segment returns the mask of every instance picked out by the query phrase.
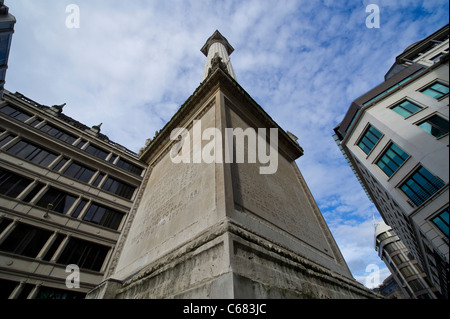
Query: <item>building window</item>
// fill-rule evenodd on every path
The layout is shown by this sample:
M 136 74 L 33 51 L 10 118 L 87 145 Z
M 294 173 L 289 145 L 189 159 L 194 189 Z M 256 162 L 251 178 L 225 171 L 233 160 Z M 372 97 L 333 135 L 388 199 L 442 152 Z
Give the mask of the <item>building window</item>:
M 4 137 L 0 140 L 0 148 L 5 145 L 9 142 L 16 137 L 16 135 L 10 134 Z
M 103 179 L 105 175 L 106 174 L 101 173 L 100 172 L 98 176 L 97 176 L 92 184 L 93 186 L 97 187 Z
M 77 197 L 68 194 L 64 192 L 57 189 L 51 187 L 39 200 L 36 205 L 62 214 L 66 214 L 75 202 Z
M 437 115 L 434 115 L 418 125 L 418 126 L 426 132 L 438 138 L 448 133 L 449 131 L 449 121 Z
M 446 208 L 445 210 L 440 213 L 440 214 L 433 218 L 432 217 L 432 221 L 448 238 L 449 234 L 449 208 Z
M 108 177 L 106 181 L 104 183 L 101 188 L 104 190 L 112 193 L 130 200 L 136 188 L 127 184 L 110 177 Z
M 405 162 L 409 155 L 396 145 L 397 144 L 392 143 L 389 147 L 377 162 L 376 164 L 380 167 L 387 176 L 391 177 L 401 165 Z
M 420 167 L 400 188 L 408 197 L 414 204 L 418 206 L 428 199 L 440 189 L 444 186 L 444 182 L 435 176 L 423 167 Z
M 56 159 L 57 155 L 51 152 L 37 146 L 33 144 L 22 140 L 15 144 L 7 150 L 7 152 L 20 157 L 26 160 L 28 160 L 39 165 L 46 167 Z
M 130 172 L 139 176 L 140 176 L 143 170 L 143 169 L 120 158 L 116 165 L 119 167 L 124 169 Z
M 32 180 L 1 169 L 0 167 L 0 194 L 10 197 L 15 198 L 32 182 Z
M 112 229 L 117 230 L 119 226 L 124 215 L 123 213 L 96 204 L 92 204 L 88 210 L 83 218 L 83 220 L 103 226 Z
M 76 137 L 57 128 L 49 124 L 46 124 L 40 128 L 40 130 L 60 140 L 69 144 L 73 144 L 77 138 Z
M 61 234 L 57 234 L 56 237 L 51 245 L 48 249 L 43 258 L 43 260 L 48 261 L 50 261 L 56 251 L 62 242 L 66 235 Z
M 32 187 L 31 191 L 29 192 L 23 200 L 23 201 L 28 203 L 32 201 L 35 196 L 42 190 L 45 185 L 46 184 L 40 183 L 36 183 L 36 185 Z
M 107 254 L 110 248 L 105 246 L 83 240 L 75 238 L 71 238 L 63 251 L 57 261 L 58 263 L 66 265 L 69 264 L 76 264 L 78 267 L 95 271 L 100 271 Z
M 62 158 L 54 167 L 53 170 L 58 172 L 68 161 L 70 159 L 66 158 Z
M 0 246 L 0 250 L 24 256 L 29 257 L 35 258 L 49 238 L 51 234 L 51 232 L 28 225 L 19 223 L 13 230 Z
M 38 294 L 35 299 L 41 299 L 62 300 L 69 300 L 84 299 L 86 294 L 84 293 L 76 292 L 72 291 L 46 287 L 40 287 Z
M 397 113 L 405 118 L 406 118 L 414 114 L 423 109 L 422 107 L 415 104 L 407 100 L 404 101 L 396 105 L 392 108 L 391 109 Z
M 9 105 L 4 105 L 6 106 L 0 107 L 0 112 L 1 112 L 22 122 L 24 122 L 30 118 L 31 118 L 31 115 L 22 111 L 19 110 Z
M 87 152 L 92 155 L 98 158 L 105 160 L 109 153 L 91 144 L 86 148 L 86 152 Z
M 379 132 L 376 128 L 371 125 L 370 125 L 365 132 L 358 144 L 359 147 L 368 155 L 380 139 L 382 136 L 381 132 Z
M 421 282 L 417 279 L 415 279 L 413 280 L 408 282 L 409 286 L 411 287 L 414 292 L 416 292 L 420 290 L 424 289 L 424 287 Z
M 436 99 L 440 99 L 441 98 L 449 93 L 449 86 L 439 82 L 435 82 L 435 83 L 429 86 L 423 90 L 421 92 L 431 97 Z
M 88 183 L 92 177 L 94 175 L 95 171 L 75 162 L 73 162 L 73 163 L 69 165 L 69 167 L 65 170 L 63 174 L 70 177 L 74 178 L 82 182 Z

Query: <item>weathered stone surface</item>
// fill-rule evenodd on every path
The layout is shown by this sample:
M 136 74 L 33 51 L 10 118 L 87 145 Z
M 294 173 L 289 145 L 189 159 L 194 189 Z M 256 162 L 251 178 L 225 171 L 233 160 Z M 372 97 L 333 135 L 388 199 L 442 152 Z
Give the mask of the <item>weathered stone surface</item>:
M 90 297 L 113 296 L 117 298 L 372 298 L 377 296 L 354 280 L 294 160 L 303 152 L 298 144 L 275 123 L 226 73 L 217 68 L 142 153 L 150 167 L 127 223 L 127 233 L 122 236 L 113 258 L 116 262 L 109 270 L 107 279 L 120 281 L 120 285 L 100 285 L 90 293 Z M 223 132 L 228 127 L 279 128 L 278 171 L 271 175 L 259 175 L 260 163 L 173 163 L 170 159 L 169 151 L 176 141 L 170 140 L 170 129 L 181 127 L 190 132 L 192 146 L 196 146 L 192 132 L 195 120 L 201 120 L 203 128 L 214 127 Z M 200 141 L 202 147 L 209 141 Z

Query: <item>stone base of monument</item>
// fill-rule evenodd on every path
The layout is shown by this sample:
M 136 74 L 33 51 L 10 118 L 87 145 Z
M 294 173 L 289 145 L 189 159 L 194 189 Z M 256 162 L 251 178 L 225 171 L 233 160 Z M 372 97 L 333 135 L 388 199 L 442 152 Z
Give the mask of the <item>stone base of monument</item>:
M 266 240 L 230 221 L 225 220 L 202 234 L 189 243 L 178 248 L 121 282 L 112 278 L 105 281 L 89 293 L 87 298 L 105 298 L 134 299 L 171 298 L 197 299 L 206 298 L 216 299 L 231 298 L 284 298 L 318 298 L 322 299 L 355 298 L 374 298 L 378 296 L 356 281 L 331 271 L 284 248 Z

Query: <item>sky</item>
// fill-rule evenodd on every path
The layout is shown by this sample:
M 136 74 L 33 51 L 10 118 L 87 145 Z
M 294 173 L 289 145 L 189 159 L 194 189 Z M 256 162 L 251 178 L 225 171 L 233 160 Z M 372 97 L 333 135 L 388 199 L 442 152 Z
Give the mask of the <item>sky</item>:
M 5 88 L 12 92 L 19 92 L 39 103 L 49 106 L 66 103 L 64 113 L 89 126 L 103 123 L 101 129 L 110 139 L 136 152 L 165 125 L 200 84 L 206 58 L 199 50 L 217 28 L 235 49 L 230 58 L 239 83 L 262 108 L 284 129 L 293 133 L 304 150 L 304 155 L 296 161 L 355 279 L 370 288 L 376 286 L 390 274 L 375 251 L 373 218 L 381 220 L 378 212 L 365 194 L 332 138 L 334 127 L 341 122 L 352 101 L 384 81 L 384 76 L 400 53 L 411 44 L 424 38 L 448 23 L 449 5 L 447 0 L 285 0 L 226 1 L 198 0 L 44 0 L 6 0 L 5 4 L 17 20 L 10 53 Z M 379 7 L 379 28 L 368 28 L 365 21 L 370 14 L 365 8 L 374 3 Z M 79 8 L 79 28 L 72 28 L 66 22 L 73 12 L 65 9 L 73 3 Z

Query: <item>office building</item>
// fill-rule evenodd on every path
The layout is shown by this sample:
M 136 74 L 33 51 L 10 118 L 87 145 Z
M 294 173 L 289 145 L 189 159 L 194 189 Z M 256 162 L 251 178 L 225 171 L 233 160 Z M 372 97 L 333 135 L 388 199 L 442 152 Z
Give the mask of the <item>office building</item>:
M 334 138 L 367 194 L 378 210 L 383 219 L 396 233 L 431 280 L 442 296 L 448 297 L 449 237 L 449 94 L 449 29 L 448 24 L 426 38 L 411 45 L 396 58 L 395 62 L 386 75 L 383 83 L 361 96 L 352 103 L 341 123 L 334 128 L 335 133 Z
M 89 127 L 63 114 L 64 105 L 44 106 L 20 94 L 6 91 L 0 102 L 0 286 L 1 298 L 26 299 L 44 299 L 51 298 L 60 299 L 83 298 L 88 291 L 100 283 L 141 182 L 146 166 L 137 159 L 137 155 L 124 147 L 113 142 L 100 132 L 100 125 Z M 65 269 L 69 265 L 76 265 L 80 271 L 80 276 L 67 284 L 65 279 L 75 276 L 72 268 Z M 79 288 L 70 290 L 75 283 L 79 279 Z
M 375 227 L 375 249 L 378 253 L 379 257 L 383 260 L 390 271 L 398 287 L 402 293 L 401 295 L 409 299 L 437 299 L 436 290 L 433 284 L 429 281 L 428 277 L 414 259 L 406 247 L 392 229 L 383 222 L 379 222 Z M 395 287 L 392 283 L 390 286 Z M 388 291 L 389 289 L 384 290 Z

